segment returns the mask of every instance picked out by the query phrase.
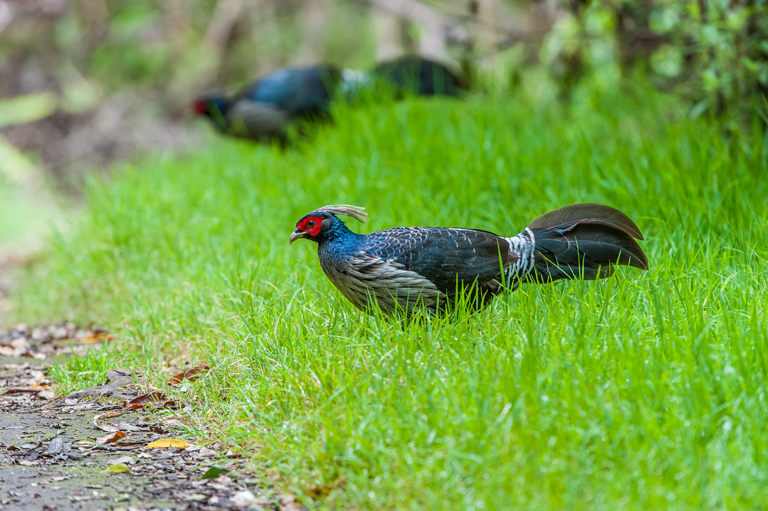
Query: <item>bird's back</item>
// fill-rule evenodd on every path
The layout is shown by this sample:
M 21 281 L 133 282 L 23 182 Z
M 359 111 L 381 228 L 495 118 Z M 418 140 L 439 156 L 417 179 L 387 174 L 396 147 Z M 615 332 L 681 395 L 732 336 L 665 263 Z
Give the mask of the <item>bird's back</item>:
M 358 307 L 365 308 L 368 304 L 367 293 L 374 295 L 382 308 L 393 309 L 395 302 L 408 311 L 420 300 L 429 308 L 454 301 L 458 289 L 466 289 L 474 285 L 481 291 L 483 304 L 500 290 L 501 268 L 508 263 L 509 245 L 506 239 L 488 231 L 454 228 L 398 227 L 360 236 L 355 242 L 342 249 L 330 243 L 319 249 L 321 264 L 329 279 Z
M 268 103 L 292 116 L 296 116 L 319 113 L 326 110 L 341 76 L 340 71 L 332 66 L 315 66 L 303 68 L 284 68 L 263 77 L 240 93 L 241 98 L 262 103 Z
M 414 94 L 423 96 L 440 95 L 458 96 L 465 88 L 458 76 L 442 64 L 418 57 L 404 57 L 395 60 L 379 64 L 373 71 L 374 77 L 389 83 L 401 91 L 409 91 Z

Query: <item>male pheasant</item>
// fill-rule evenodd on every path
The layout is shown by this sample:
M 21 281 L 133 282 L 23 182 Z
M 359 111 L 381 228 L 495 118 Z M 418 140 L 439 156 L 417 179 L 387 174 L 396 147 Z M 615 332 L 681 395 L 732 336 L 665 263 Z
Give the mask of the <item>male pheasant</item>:
M 536 218 L 517 236 L 503 237 L 488 231 L 462 228 L 398 227 L 361 235 L 351 232 L 337 215 L 350 216 L 363 222 L 368 219 L 362 208 L 343 205 L 322 207 L 302 217 L 290 237 L 290 243 L 302 237 L 317 242 L 320 264 L 329 280 L 359 309 L 370 312 L 375 305 L 388 315 L 402 311 L 409 316 L 416 307 L 423 306 L 432 312 L 452 307 L 460 294 L 465 293 L 471 305 L 480 308 L 506 289 L 515 290 L 521 282 L 541 283 L 578 278 L 590 280 L 610 277 L 615 265 L 628 265 L 644 270 L 649 267 L 646 256 L 636 241 L 644 239 L 636 224 L 623 213 L 611 207 L 594 203 L 583 203 L 563 207 Z
M 193 103 L 194 112 L 198 115 L 207 117 L 218 131 L 228 135 L 260 141 L 285 140 L 289 125 L 297 121 L 316 121 L 329 119 L 332 100 L 336 98 L 352 99 L 367 92 L 374 95 L 383 87 L 391 87 L 399 97 L 407 91 L 417 95 L 458 95 L 462 88 L 459 78 L 441 64 L 416 57 L 406 57 L 383 63 L 369 72 L 339 69 L 331 65 L 323 65 L 281 69 L 262 77 L 233 96 L 207 95 L 196 99 Z
M 310 120 L 327 117 L 329 113 L 330 102 L 341 79 L 341 72 L 333 66 L 314 66 L 303 68 L 283 68 L 261 78 L 231 97 L 216 95 L 206 95 L 195 100 L 193 106 L 195 113 L 209 118 L 217 130 L 228 135 L 260 141 L 284 140 L 289 123 L 296 120 Z

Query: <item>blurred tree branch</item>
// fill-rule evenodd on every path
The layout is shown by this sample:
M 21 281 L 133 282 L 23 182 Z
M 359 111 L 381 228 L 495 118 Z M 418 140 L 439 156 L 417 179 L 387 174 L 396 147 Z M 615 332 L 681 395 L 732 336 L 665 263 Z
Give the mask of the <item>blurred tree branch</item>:
M 424 31 L 419 40 L 419 54 L 425 57 L 443 61 L 449 61 L 450 57 L 448 53 L 446 40 L 447 28 L 451 19 L 434 9 L 414 0 L 366 0 L 372 5 L 396 15 L 412 23 L 419 25 Z
M 323 40 L 326 31 L 328 16 L 327 10 L 328 10 L 327 0 L 306 0 L 305 8 L 302 13 L 303 21 L 303 37 L 301 45 L 294 60 L 297 64 L 308 65 L 315 64 L 323 58 Z
M 241 13 L 243 6 L 243 0 L 218 0 L 205 33 L 204 40 L 216 53 L 218 57 L 217 62 L 221 60 L 227 48 L 227 43 L 234 26 Z

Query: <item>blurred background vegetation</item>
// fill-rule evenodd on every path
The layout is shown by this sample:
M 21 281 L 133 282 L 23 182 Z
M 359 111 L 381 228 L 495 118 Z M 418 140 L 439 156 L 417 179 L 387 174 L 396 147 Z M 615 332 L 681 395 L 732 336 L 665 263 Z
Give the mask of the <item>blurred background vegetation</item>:
M 361 69 L 381 60 L 414 53 L 451 64 L 468 79 L 475 94 L 513 93 L 527 74 L 533 73 L 556 89 L 565 107 L 577 100 L 572 93 L 586 79 L 606 90 L 641 80 L 679 96 L 691 116 L 712 115 L 723 117 L 723 126 L 738 138 L 754 132 L 752 122 L 765 115 L 764 96 L 768 87 L 768 2 L 764 0 L 151 0 L 0 0 L 0 212 L 7 220 L 0 223 L 0 245 L 51 219 L 59 205 L 50 190 L 75 200 L 85 175 L 145 150 L 179 151 L 198 146 L 210 132 L 192 121 L 187 108 L 192 97 L 203 91 L 229 90 L 277 67 L 325 62 Z

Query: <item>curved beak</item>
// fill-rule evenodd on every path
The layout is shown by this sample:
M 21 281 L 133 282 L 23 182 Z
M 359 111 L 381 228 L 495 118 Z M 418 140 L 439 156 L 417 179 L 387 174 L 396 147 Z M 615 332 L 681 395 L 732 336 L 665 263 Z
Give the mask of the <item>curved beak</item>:
M 289 244 L 291 244 L 295 241 L 302 238 L 306 238 L 308 233 L 295 230 L 291 233 L 289 240 Z

